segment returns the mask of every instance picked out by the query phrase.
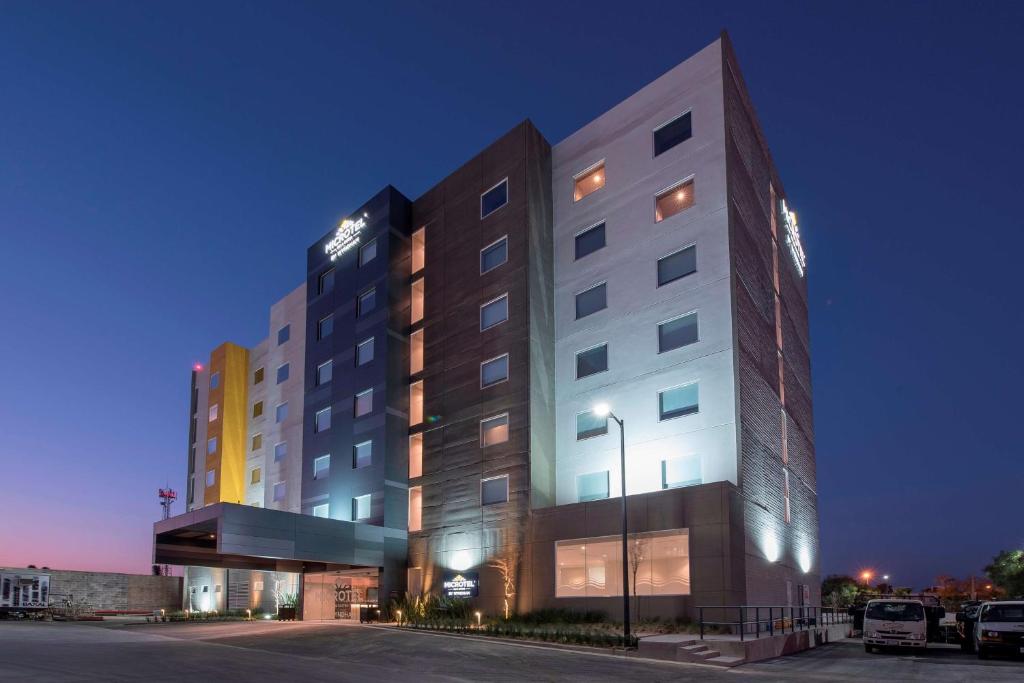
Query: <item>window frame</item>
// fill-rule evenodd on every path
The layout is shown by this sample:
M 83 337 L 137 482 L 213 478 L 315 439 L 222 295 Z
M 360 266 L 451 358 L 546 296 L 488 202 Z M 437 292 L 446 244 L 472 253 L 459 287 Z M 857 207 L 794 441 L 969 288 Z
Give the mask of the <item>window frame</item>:
M 367 266 L 377 258 L 377 237 L 373 237 L 373 238 L 362 244 L 357 249 L 357 267 L 362 268 Z M 372 258 L 364 260 L 363 255 L 364 257 L 365 250 L 372 246 L 374 251 Z
M 314 458 L 313 463 L 312 480 L 321 480 L 329 476 L 331 464 L 330 465 L 331 455 L 332 454 L 329 453 L 323 454 Z M 320 475 L 318 475 L 317 463 L 326 461 L 327 464 L 325 469 L 320 471 Z
M 482 275 L 489 273 L 508 263 L 508 235 L 506 234 L 480 249 L 480 260 L 479 264 L 480 270 L 479 274 Z M 503 260 L 499 263 L 485 270 L 483 267 L 483 258 L 486 251 L 495 247 L 503 241 L 505 244 L 505 255 Z
M 607 288 L 608 280 L 602 280 L 582 290 L 578 291 L 574 294 L 574 320 L 579 321 L 609 309 Z M 605 288 L 604 306 L 589 313 L 581 317 L 578 311 L 578 297 L 583 294 L 602 286 L 606 287 Z
M 372 519 L 373 514 L 372 505 L 372 493 L 368 493 L 352 497 L 352 521 L 357 522 L 365 520 Z M 358 501 L 362 499 L 367 499 L 369 504 L 368 507 L 367 515 L 364 517 L 357 516 L 357 511 L 359 506 Z
M 372 414 L 374 408 L 373 405 L 373 395 L 374 391 L 372 387 L 368 388 L 355 394 L 353 400 L 353 418 L 365 417 Z M 359 396 L 360 397 L 368 394 L 370 395 L 370 407 L 368 412 L 360 414 L 356 412 L 357 410 Z
M 361 469 L 372 466 L 373 462 L 373 439 L 368 439 L 352 445 L 352 469 Z M 357 450 L 359 446 L 369 445 L 370 453 L 369 462 L 362 465 L 357 464 L 358 462 L 358 454 Z
M 479 332 L 491 330 L 507 322 L 510 317 L 510 307 L 508 301 L 510 297 L 509 292 L 506 292 L 501 295 L 494 298 L 480 305 L 478 322 Z M 484 308 L 499 301 L 504 298 L 506 301 L 506 310 L 504 319 L 487 327 L 483 327 L 482 313 Z
M 252 419 L 260 418 L 264 416 L 264 401 L 263 399 L 253 402 L 252 407 Z
M 374 311 L 377 310 L 376 299 L 376 286 L 373 285 L 358 293 L 356 297 L 356 318 L 362 318 Z M 374 303 L 373 308 L 367 311 L 363 311 L 363 298 L 370 294 L 373 294 Z
M 315 375 L 315 386 L 323 386 L 333 381 L 333 357 L 316 366 Z M 330 365 L 330 376 L 327 380 L 322 380 L 321 375 L 321 370 Z
M 316 434 L 328 431 L 332 427 L 329 425 L 320 429 L 318 417 L 323 413 L 327 413 L 330 419 L 332 416 L 332 406 L 328 405 L 318 410 L 314 411 L 314 416 L 313 433 Z
M 506 504 L 510 502 L 510 490 L 509 473 L 481 478 L 480 483 L 480 507 L 488 507 L 496 505 Z M 487 503 L 484 502 L 483 493 L 485 482 L 495 481 L 505 479 L 505 493 L 504 500 Z
M 480 389 L 490 388 L 509 381 L 511 372 L 510 353 L 507 352 L 484 361 L 480 362 L 479 381 Z M 505 374 L 504 378 L 488 384 L 484 384 L 484 366 L 490 363 L 500 360 L 506 358 L 505 369 Z
M 651 129 L 651 158 L 654 159 L 674 149 L 689 140 L 693 138 L 693 127 L 692 118 L 693 106 L 690 107 Z M 687 115 L 691 115 L 690 128 L 690 136 L 665 150 L 659 154 L 656 149 L 656 141 L 655 137 L 658 131 L 663 129 Z
M 574 379 L 577 380 L 583 379 L 607 372 L 610 370 L 609 355 L 609 342 L 605 341 L 586 348 L 578 350 L 574 353 Z M 579 369 L 578 358 L 580 354 L 602 347 L 605 347 L 605 359 L 606 365 L 604 369 L 582 376 L 579 375 Z
M 655 225 L 662 223 L 674 217 L 679 215 L 696 206 L 695 185 L 695 179 L 696 173 L 691 173 L 690 175 L 663 188 L 654 193 L 653 198 L 654 220 Z M 694 195 L 693 204 L 689 207 L 671 215 L 663 217 L 659 220 L 658 217 L 658 199 L 669 194 L 679 188 L 688 183 L 692 183 L 694 187 Z
M 573 175 L 571 179 L 572 185 L 572 190 L 571 194 L 572 200 L 572 204 L 577 204 L 594 194 L 604 189 L 607 184 L 607 172 L 605 169 L 604 177 L 604 181 L 600 187 L 583 196 L 578 199 L 576 197 L 576 184 L 581 178 L 593 172 L 599 167 L 605 167 L 607 159 L 603 158 L 598 161 L 593 163 L 587 167 Z
M 254 371 L 253 376 L 253 385 L 257 385 L 263 382 L 265 378 L 265 366 L 261 366 Z
M 611 478 L 611 469 L 606 469 L 587 472 L 578 473 L 575 478 L 575 484 L 576 502 L 581 503 L 594 502 L 604 500 L 612 499 Z M 580 494 L 580 478 L 597 474 L 604 474 L 606 483 L 606 496 L 598 498 L 590 498 L 586 500 L 582 500 Z
M 258 466 L 249 470 L 249 486 L 253 486 L 258 485 L 262 482 L 262 468 Z
M 658 421 L 659 423 L 699 414 L 700 412 L 700 379 L 691 380 L 656 390 L 657 411 L 659 416 Z M 698 402 L 694 411 L 666 417 L 664 417 L 662 409 L 662 395 L 667 392 L 683 388 L 690 386 L 697 386 L 697 390 Z
M 608 424 L 609 417 L 605 415 L 605 428 L 604 432 L 597 434 L 593 434 L 581 437 L 578 427 L 578 416 L 588 413 L 594 413 L 593 409 L 582 410 L 575 413 L 574 421 L 575 441 L 577 442 L 584 441 L 605 436 L 609 433 Z
M 657 354 L 659 355 L 686 348 L 698 344 L 701 340 L 701 326 L 700 322 L 699 309 L 695 309 L 688 312 L 674 316 L 656 323 L 656 334 Z M 697 338 L 693 342 L 668 349 L 662 350 L 661 345 L 661 329 L 662 325 L 687 317 L 693 315 L 697 317 Z
M 284 422 L 288 417 L 288 401 L 283 401 L 275 406 L 275 424 L 280 424 Z M 284 408 L 284 415 L 282 416 L 279 415 L 282 407 Z
M 290 341 L 290 323 L 286 323 L 278 329 L 277 334 L 277 346 L 280 346 Z M 283 332 L 286 337 L 282 340 L 281 338 Z
M 607 219 L 602 219 L 574 233 L 573 238 L 573 262 L 577 262 L 597 252 L 607 248 Z M 604 242 L 602 246 L 582 256 L 577 256 L 577 239 L 582 235 L 590 231 L 604 226 Z
M 332 336 L 334 327 L 334 313 L 332 312 L 319 319 L 317 323 L 317 341 L 321 341 L 331 336 Z M 325 323 L 329 323 L 330 329 L 325 335 L 324 328 Z
M 661 480 L 661 490 L 666 490 L 682 488 L 686 488 L 703 484 L 703 469 L 701 460 L 699 455 L 695 453 L 687 453 L 661 459 L 661 467 L 662 473 Z M 670 486 L 667 478 L 668 474 L 668 462 L 679 460 L 685 460 L 696 459 L 701 476 L 693 483 L 684 483 Z
M 261 432 L 257 432 L 251 435 L 250 452 L 254 452 L 262 449 L 263 436 Z
M 271 493 L 271 497 L 273 502 L 279 502 L 284 501 L 287 497 L 287 480 L 281 480 L 283 481 L 275 482 L 272 486 Z M 279 499 L 277 496 L 277 486 L 282 486 L 283 494 Z
M 312 505 L 311 511 L 311 516 L 318 518 L 330 519 L 329 502 Z M 320 510 L 325 510 L 325 514 L 321 515 L 317 513 Z
M 355 367 L 361 367 L 370 363 L 375 359 L 375 336 L 371 336 L 356 344 L 355 348 L 354 359 Z M 374 355 L 364 362 L 360 363 L 360 349 L 364 347 L 366 344 L 370 344 L 371 351 Z
M 290 379 L 290 362 L 285 362 L 280 365 L 276 368 L 275 375 L 276 385 L 282 384 Z M 281 375 L 281 370 L 285 368 L 285 376 L 282 380 Z
M 480 448 L 486 448 L 495 446 L 506 443 L 510 440 L 510 433 L 511 423 L 509 410 L 501 413 L 496 414 L 480 419 L 479 430 L 479 440 Z M 490 444 L 485 443 L 484 436 L 484 424 L 499 419 L 505 417 L 506 435 L 506 440 Z
M 273 455 L 274 462 L 279 462 L 283 460 L 288 457 L 287 441 L 279 441 L 274 444 L 274 457 Z M 284 446 L 283 452 L 279 453 L 279 447 Z
M 336 274 L 336 270 L 334 266 L 330 266 L 318 275 L 317 288 L 317 295 L 320 296 L 333 291 Z M 329 276 L 331 276 L 331 285 L 328 289 L 324 287 L 324 283 Z
M 697 265 L 697 243 L 694 241 L 684 246 L 676 249 L 661 256 L 656 259 L 655 272 L 656 289 L 667 286 L 675 282 L 677 282 L 697 273 L 699 269 Z M 686 274 L 667 281 L 663 283 L 660 282 L 660 275 L 658 265 L 664 260 L 692 248 L 695 254 L 694 261 L 694 270 Z
M 479 205 L 480 221 L 493 215 L 510 204 L 511 199 L 509 183 L 509 179 L 506 175 L 504 178 L 480 193 L 479 200 Z M 485 214 L 483 211 L 483 204 L 484 196 L 501 185 L 506 183 L 506 195 L 504 203 L 498 207 Z

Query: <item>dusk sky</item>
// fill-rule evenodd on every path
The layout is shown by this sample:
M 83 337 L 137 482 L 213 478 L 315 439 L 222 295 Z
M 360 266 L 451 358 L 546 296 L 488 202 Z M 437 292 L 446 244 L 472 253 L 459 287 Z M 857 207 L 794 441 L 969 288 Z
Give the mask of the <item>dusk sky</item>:
M 414 198 L 527 116 L 553 144 L 729 30 L 792 207 L 798 210 L 807 253 L 823 574 L 873 567 L 901 585 L 928 586 L 938 574 L 978 573 L 998 550 L 1024 546 L 1024 449 L 1020 440 L 1023 322 L 1019 266 L 1024 237 L 1021 213 L 1024 3 L 695 3 L 583 3 L 471 3 L 457 12 L 445 3 L 136 3 L 0 1 L 0 345 L 0 563 L 148 573 L 158 488 L 168 483 L 184 495 L 190 366 L 224 340 L 252 346 L 266 335 L 269 306 L 304 280 L 306 247 L 387 183 Z

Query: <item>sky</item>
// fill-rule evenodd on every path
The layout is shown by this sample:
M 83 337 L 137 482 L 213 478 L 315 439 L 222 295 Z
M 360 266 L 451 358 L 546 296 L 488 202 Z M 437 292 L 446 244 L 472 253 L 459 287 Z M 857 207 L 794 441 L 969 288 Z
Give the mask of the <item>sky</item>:
M 1020 184 L 1024 3 L 758 2 L 509 3 L 77 2 L 0 1 L 0 453 L 0 563 L 148 573 L 159 486 L 184 490 L 190 367 L 226 339 L 251 346 L 266 335 L 268 306 L 304 281 L 306 247 L 386 183 L 415 198 L 522 119 L 529 117 L 553 144 L 714 40 L 728 29 L 792 206 L 798 211 L 807 253 L 823 574 L 872 568 L 901 585 L 928 586 L 938 574 L 978 573 L 1001 548 L 1024 547 L 1024 456 L 1018 422 L 1023 384 L 1020 254 L 1024 246 Z

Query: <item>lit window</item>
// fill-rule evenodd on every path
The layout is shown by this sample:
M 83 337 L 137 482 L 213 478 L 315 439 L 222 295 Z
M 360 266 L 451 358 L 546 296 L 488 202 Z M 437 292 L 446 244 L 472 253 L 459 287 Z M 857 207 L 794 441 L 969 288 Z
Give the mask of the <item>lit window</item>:
M 504 475 L 497 477 L 493 477 L 481 480 L 481 505 L 484 506 L 495 504 L 504 503 L 509 500 L 509 479 L 508 475 Z
M 313 479 L 318 480 L 324 478 L 328 475 L 330 467 L 330 455 L 326 454 L 315 458 L 313 465 Z
M 376 239 L 374 239 L 360 247 L 359 252 L 359 266 L 361 267 L 366 265 L 376 257 L 377 251 L 377 244 Z
M 356 366 L 361 366 L 371 362 L 374 358 L 374 338 L 372 337 L 356 345 L 355 360 Z
M 368 414 L 372 411 L 373 405 L 373 389 L 369 389 L 359 393 L 355 396 L 354 409 L 354 413 L 355 417 L 360 417 Z
M 592 411 L 585 411 L 576 414 L 576 436 L 577 440 L 581 440 L 606 434 L 608 430 L 608 423 L 607 416 L 603 417 L 597 415 Z
M 281 423 L 286 419 L 288 415 L 288 403 L 286 402 L 276 406 L 275 415 L 275 423 Z
M 485 218 L 493 213 L 507 204 L 508 200 L 508 183 L 506 178 L 482 194 L 480 202 L 481 208 L 481 218 Z
M 485 388 L 507 380 L 509 375 L 509 357 L 507 353 L 497 358 L 481 363 L 480 370 L 480 380 L 481 388 Z
M 408 531 L 415 532 L 422 530 L 422 486 L 416 486 L 409 489 Z
M 699 409 L 699 391 L 697 382 L 659 392 L 659 420 L 667 420 L 697 413 Z
M 206 487 L 213 487 L 215 483 L 216 477 L 216 471 L 211 469 L 207 471 L 206 476 Z
M 496 299 L 482 305 L 480 309 L 480 327 L 481 331 L 491 328 L 508 320 L 508 295 L 504 294 Z
M 333 360 L 329 360 L 324 363 L 319 365 L 316 372 L 316 384 L 319 386 L 327 383 L 332 380 L 333 372 Z
M 317 336 L 318 340 L 321 340 L 329 336 L 333 333 L 334 322 L 333 317 L 333 313 L 321 319 L 318 323 Z
M 604 162 L 602 161 L 595 165 L 574 176 L 574 201 L 578 201 L 605 186 Z
M 250 484 L 253 485 L 259 484 L 261 481 L 261 468 L 254 468 L 250 474 Z
M 424 409 L 423 405 L 424 397 L 423 381 L 421 380 L 410 384 L 409 403 L 409 423 L 411 427 L 423 423 Z
M 209 421 L 212 422 L 218 419 L 219 411 L 219 404 L 213 404 L 209 409 Z
M 597 472 L 578 475 L 576 479 L 577 496 L 578 502 L 585 502 L 609 498 L 609 472 L 606 470 Z
M 277 342 L 279 346 L 286 342 L 290 339 L 290 324 L 288 324 L 279 329 L 277 336 Z
M 415 434 L 410 436 L 409 441 L 409 478 L 414 478 L 422 476 L 423 434 Z
M 265 368 L 261 367 L 254 371 L 254 376 L 253 383 L 257 384 L 261 383 L 264 379 L 264 369 Z
M 220 373 L 218 372 L 211 373 L 209 386 L 211 390 L 218 388 L 220 383 Z
M 331 428 L 331 408 L 328 407 L 315 412 L 314 429 L 314 433 L 319 433 Z
M 262 433 L 257 433 L 252 436 L 251 443 L 251 450 L 255 451 L 259 450 L 262 446 Z
M 424 315 L 424 304 L 425 288 L 424 279 L 421 278 L 412 283 L 411 288 L 410 313 L 410 321 L 413 325 L 423 319 Z
M 488 272 L 507 262 L 508 256 L 508 248 L 507 237 L 503 237 L 480 251 L 480 273 L 483 274 Z
M 606 246 L 605 223 L 601 223 L 586 229 L 575 236 L 575 259 L 578 260 L 605 247 Z
M 791 502 L 789 474 L 788 468 L 783 467 L 784 481 L 784 487 L 783 491 L 784 501 L 784 522 L 787 524 L 791 523 Z
M 555 574 L 555 596 L 559 598 L 578 597 L 604 598 L 622 596 L 622 536 L 601 537 L 557 541 L 555 547 L 554 568 Z M 629 541 L 639 552 L 633 554 L 631 547 L 630 558 L 636 557 L 640 562 L 627 564 L 633 592 L 640 596 L 689 595 L 691 591 L 688 534 L 685 529 L 631 534 Z
M 509 437 L 509 416 L 506 412 L 505 414 L 500 415 L 485 419 L 481 421 L 481 445 L 485 447 L 507 442 Z
M 424 366 L 423 351 L 424 342 L 423 341 L 423 329 L 410 334 L 410 374 L 414 375 L 422 371 Z
M 667 489 L 698 485 L 702 483 L 701 464 L 698 456 L 685 456 L 662 461 L 662 488 Z
M 371 289 L 359 295 L 357 302 L 357 316 L 364 316 L 373 310 L 375 306 L 375 289 L 371 288 Z
M 257 418 L 262 416 L 264 406 L 263 401 L 258 401 L 253 404 L 252 415 L 253 418 Z
M 356 469 L 368 466 L 372 464 L 372 440 L 368 440 L 360 443 L 353 446 L 353 458 L 352 467 Z
M 353 520 L 358 520 L 369 519 L 371 515 L 371 495 L 368 494 L 352 498 L 352 516 Z
M 320 518 L 329 518 L 329 503 L 324 503 L 322 504 L 314 505 L 312 508 L 312 516 Z
M 208 441 L 207 453 L 212 454 L 216 453 L 217 449 L 217 437 L 211 437 Z
M 411 245 L 411 274 L 415 274 L 425 267 L 425 228 L 421 228 L 412 234 Z
M 659 353 L 665 352 L 686 346 L 697 342 L 699 338 L 698 319 L 697 313 L 690 313 L 658 324 L 658 335 Z
M 659 127 L 653 131 L 654 156 L 656 157 L 690 138 L 692 134 L 691 119 L 691 112 L 686 112 Z
M 290 372 L 290 366 L 287 362 L 277 368 L 276 375 L 276 383 L 280 384 L 288 380 Z
M 284 500 L 286 496 L 286 482 L 279 482 L 274 484 L 273 489 L 273 499 L 276 503 Z
M 575 304 L 575 311 L 576 319 L 578 320 L 604 309 L 607 307 L 606 288 L 606 283 L 601 283 L 576 295 Z
M 601 344 L 601 345 L 582 351 L 576 353 L 576 378 L 580 379 L 595 374 L 606 371 L 608 367 L 607 344 Z
M 696 272 L 697 268 L 696 259 L 696 246 L 691 246 L 660 258 L 657 262 L 658 287 L 662 286 Z
M 677 214 L 693 206 L 695 198 L 694 184 L 693 180 L 687 180 L 660 192 L 655 196 L 656 222 L 660 222 Z
M 318 281 L 318 294 L 323 294 L 333 290 L 335 279 L 335 269 L 332 267 L 320 275 Z
M 279 462 L 284 459 L 287 455 L 287 442 L 279 442 L 275 444 L 274 453 L 274 461 Z

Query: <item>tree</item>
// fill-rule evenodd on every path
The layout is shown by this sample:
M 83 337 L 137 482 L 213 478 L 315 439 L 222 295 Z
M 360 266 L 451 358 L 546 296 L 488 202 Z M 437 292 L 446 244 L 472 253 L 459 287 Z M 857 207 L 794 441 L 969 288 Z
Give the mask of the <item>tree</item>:
M 993 583 L 1004 591 L 1010 597 L 1024 596 L 1024 550 L 1001 551 L 984 570 Z
M 847 607 L 852 605 L 859 589 L 857 581 L 852 577 L 844 575 L 830 575 L 822 581 L 821 592 L 823 602 L 828 602 L 831 607 L 838 608 Z
M 516 595 L 516 588 L 518 568 L 520 561 L 519 543 L 507 546 L 501 556 L 495 558 L 489 563 L 490 567 L 497 569 L 502 578 L 504 594 L 504 616 L 507 621 L 510 616 L 510 603 Z
M 634 533 L 633 540 L 628 549 L 628 557 L 632 577 L 634 606 L 633 613 L 637 621 L 639 621 L 639 605 L 637 589 L 637 576 L 640 566 L 644 559 L 646 553 L 647 541 Z

